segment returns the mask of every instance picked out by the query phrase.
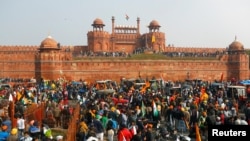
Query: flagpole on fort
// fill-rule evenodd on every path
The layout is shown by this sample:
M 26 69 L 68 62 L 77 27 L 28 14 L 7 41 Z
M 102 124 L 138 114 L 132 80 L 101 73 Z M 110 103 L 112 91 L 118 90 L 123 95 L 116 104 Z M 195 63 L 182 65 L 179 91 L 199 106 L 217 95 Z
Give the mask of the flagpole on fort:
M 145 39 L 145 44 L 146 50 L 148 48 L 147 37 L 148 31 L 147 33 L 147 28 L 148 26 L 146 24 L 146 28 Z
M 187 75 L 187 80 L 191 79 L 190 78 L 190 72 L 188 70 Z

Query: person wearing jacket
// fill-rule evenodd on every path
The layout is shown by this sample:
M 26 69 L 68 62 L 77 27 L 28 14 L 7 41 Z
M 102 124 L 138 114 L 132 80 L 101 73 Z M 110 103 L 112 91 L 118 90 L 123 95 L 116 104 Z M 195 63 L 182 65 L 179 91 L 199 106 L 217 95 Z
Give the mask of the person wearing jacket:
M 154 140 L 153 137 L 153 130 L 152 132 L 153 128 L 152 130 L 153 126 L 152 124 L 147 124 L 146 131 L 144 137 L 144 141 L 153 141 Z
M 132 138 L 132 134 L 128 128 L 126 128 L 126 125 L 122 124 L 121 123 L 120 128 L 118 131 L 118 137 L 117 135 L 118 141 L 130 141 Z
M 25 131 L 23 137 L 20 138 L 20 141 L 32 141 L 33 139 L 30 135 L 28 131 Z
M 0 140 L 4 140 L 2 141 L 7 140 L 8 136 L 9 138 L 9 133 L 7 132 L 8 126 L 6 125 L 2 125 L 0 133 Z
M 79 124 L 79 128 L 78 126 L 79 130 L 78 134 L 79 136 L 79 141 L 85 141 L 86 139 L 86 138 L 88 131 L 88 127 L 84 119 L 85 118 L 82 118 Z
M 33 139 L 38 138 L 41 132 L 41 130 L 38 125 L 38 122 L 33 120 L 30 121 L 30 126 L 28 131 L 29 131 L 30 134 Z
M 100 120 L 100 118 L 98 114 L 97 119 L 94 119 L 93 122 L 93 126 L 95 127 L 96 131 L 96 137 L 100 140 L 98 141 L 103 141 L 104 137 L 104 128 Z

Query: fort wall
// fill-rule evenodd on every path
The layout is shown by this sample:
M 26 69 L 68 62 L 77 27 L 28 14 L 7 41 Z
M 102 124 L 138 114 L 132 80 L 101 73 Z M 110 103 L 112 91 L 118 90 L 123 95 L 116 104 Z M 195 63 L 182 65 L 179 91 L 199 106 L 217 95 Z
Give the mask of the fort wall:
M 197 78 L 209 81 L 212 81 L 216 79 L 220 79 L 221 73 L 224 73 L 225 79 L 227 79 L 227 63 L 216 60 L 212 61 L 184 60 L 174 61 L 168 60 L 146 61 L 142 61 L 108 60 L 98 60 L 93 60 L 70 61 L 56 62 L 49 62 L 49 66 L 52 65 L 55 69 L 48 68 L 44 68 L 43 75 L 42 77 L 45 79 L 56 79 L 60 77 L 64 77 L 71 80 L 77 80 L 81 79 L 85 80 L 106 79 L 111 79 L 118 80 L 122 77 L 129 78 L 137 78 L 139 75 L 144 78 L 153 78 L 151 77 L 161 78 L 161 77 L 165 80 L 172 80 L 174 81 L 187 79 L 188 78 L 193 79 L 197 79 Z M 35 76 L 36 66 L 34 62 L 25 60 L 27 61 L 15 61 L 0 63 L 3 68 L 0 74 L 0 77 L 27 78 L 34 78 Z M 52 78 L 46 78 L 46 74 L 54 74 Z M 45 64 L 47 62 L 42 62 Z
M 119 81 L 121 77 L 130 78 L 137 78 L 139 75 L 144 78 L 152 78 L 152 77 L 175 81 L 189 79 L 200 79 L 209 81 L 220 80 L 223 72 L 223 80 L 229 80 L 234 76 L 236 80 L 243 79 L 249 79 L 249 58 L 247 54 L 236 55 L 231 55 L 225 54 L 211 60 L 196 60 L 195 58 L 191 60 L 180 59 L 166 60 L 127 60 L 123 58 L 103 59 L 89 58 L 81 60 L 75 60 L 72 55 L 75 51 L 79 53 L 84 46 L 62 46 L 60 51 L 53 53 L 49 53 L 39 54 L 39 46 L 0 46 L 0 78 L 8 77 L 13 78 L 36 78 L 38 72 L 45 79 L 58 79 L 60 76 L 70 80 L 79 80 L 79 79 L 92 81 L 98 79 L 104 80 L 105 79 L 111 79 Z M 182 51 L 183 52 L 213 52 L 217 50 L 222 53 L 226 49 L 214 48 L 188 48 L 166 47 L 166 52 Z
M 164 60 L 150 61 L 131 61 L 115 60 L 111 61 L 105 60 L 87 60 L 89 61 L 73 62 L 69 62 L 64 65 L 64 69 L 63 76 L 69 78 L 76 80 L 81 79 L 85 80 L 102 79 L 113 79 L 118 80 L 123 77 L 128 78 L 137 78 L 139 75 L 144 78 L 149 78 L 149 79 L 153 77 L 158 78 L 162 78 L 165 80 L 171 80 L 175 81 L 189 79 L 200 79 L 210 81 L 219 80 L 222 73 L 225 74 L 225 79 L 227 79 L 227 66 L 226 62 L 221 62 L 216 60 L 212 61 L 204 61 L 192 60 L 188 61 L 184 60 L 175 61 L 167 60 L 169 61 Z

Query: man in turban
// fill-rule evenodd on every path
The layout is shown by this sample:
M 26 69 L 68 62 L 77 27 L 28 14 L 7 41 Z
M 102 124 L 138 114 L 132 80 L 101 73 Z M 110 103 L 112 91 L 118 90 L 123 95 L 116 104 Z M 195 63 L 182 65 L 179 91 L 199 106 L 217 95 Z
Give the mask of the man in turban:
M 17 132 L 18 134 L 18 129 L 16 128 L 12 128 L 10 134 L 7 139 L 9 141 L 17 141 L 18 140 L 18 136 Z

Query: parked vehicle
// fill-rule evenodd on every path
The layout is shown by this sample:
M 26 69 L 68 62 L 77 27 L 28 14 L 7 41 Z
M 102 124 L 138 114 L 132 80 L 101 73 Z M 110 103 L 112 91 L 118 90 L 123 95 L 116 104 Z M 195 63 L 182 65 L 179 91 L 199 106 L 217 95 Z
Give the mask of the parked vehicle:
M 239 82 L 239 85 L 246 86 L 246 89 L 247 97 L 250 98 L 250 80 L 243 80 Z
M 246 86 L 238 86 L 232 85 L 234 86 L 227 86 L 227 97 L 230 98 L 234 98 L 240 100 L 245 100 L 247 99 L 246 90 Z
M 248 99 L 246 92 L 246 86 L 238 86 L 232 85 L 234 86 L 227 86 L 227 97 L 231 99 L 235 99 L 237 100 L 239 104 L 239 108 L 242 109 L 244 109 L 247 101 Z
M 10 84 L 0 84 L 0 89 L 11 89 L 12 88 Z
M 225 84 L 223 83 L 215 82 L 211 84 L 210 87 L 211 92 L 214 94 L 218 91 L 226 89 L 225 88 Z
M 111 82 L 113 81 L 109 80 L 99 80 L 97 81 L 96 82 L 96 87 L 95 85 L 96 89 L 96 92 L 99 94 L 112 94 L 116 91 L 111 87 Z

